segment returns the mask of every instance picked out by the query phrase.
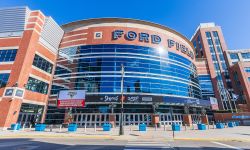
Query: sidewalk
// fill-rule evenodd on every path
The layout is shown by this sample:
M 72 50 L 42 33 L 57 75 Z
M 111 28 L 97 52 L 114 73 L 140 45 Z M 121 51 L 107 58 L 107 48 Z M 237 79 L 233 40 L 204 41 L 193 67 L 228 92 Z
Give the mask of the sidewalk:
M 124 140 L 150 139 L 155 140 L 173 140 L 173 133 L 170 129 L 170 126 L 166 127 L 165 132 L 163 127 L 157 129 L 150 127 L 147 128 L 147 132 L 139 132 L 137 126 L 130 127 L 125 127 L 125 135 L 119 137 L 119 128 L 112 128 L 112 130 L 108 132 L 102 131 L 102 128 L 97 128 L 96 130 L 93 128 L 87 128 L 85 133 L 85 128 L 78 128 L 77 132 L 68 133 L 66 128 L 62 128 L 60 132 L 59 128 L 51 130 L 47 128 L 44 132 L 38 132 L 33 129 L 28 129 L 16 131 L 0 131 L 0 139 L 3 138 L 76 138 L 97 139 L 101 139 Z M 193 130 L 189 127 L 185 130 L 184 126 L 180 132 L 175 132 L 175 140 L 186 140 L 209 141 L 239 141 L 250 142 L 250 126 L 242 126 L 238 127 L 219 129 L 212 129 L 200 131 L 201 130 Z

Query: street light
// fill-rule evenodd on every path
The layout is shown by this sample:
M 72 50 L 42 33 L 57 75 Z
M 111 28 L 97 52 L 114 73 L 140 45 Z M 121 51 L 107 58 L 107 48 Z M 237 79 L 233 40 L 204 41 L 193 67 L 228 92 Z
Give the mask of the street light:
M 121 68 L 121 115 L 119 116 L 121 116 L 120 120 L 120 124 L 119 135 L 124 135 L 123 120 L 123 110 L 124 112 L 123 107 L 123 99 L 124 101 L 123 93 L 124 89 L 123 91 L 124 87 L 123 89 L 124 85 L 123 87 L 124 81 L 124 67 L 122 63 Z
M 173 140 L 175 136 L 175 133 L 173 129 L 173 109 L 171 105 L 170 108 L 170 110 L 171 122 L 172 134 Z

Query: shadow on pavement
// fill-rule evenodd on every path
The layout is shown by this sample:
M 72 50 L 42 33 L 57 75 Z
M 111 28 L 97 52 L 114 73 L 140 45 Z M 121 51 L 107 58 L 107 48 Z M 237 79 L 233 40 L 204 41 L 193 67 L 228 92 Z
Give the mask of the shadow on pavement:
M 62 138 L 52 139 L 41 138 L 42 139 L 22 138 L 9 138 L 5 139 L 0 139 L 0 150 L 52 150 L 62 150 L 60 149 L 67 150 L 84 150 L 82 149 L 91 150 L 121 150 L 132 149 L 130 148 L 125 148 L 127 142 L 121 143 L 115 143 L 119 141 L 113 140 L 114 141 L 106 140 L 102 139 L 104 140 L 77 139 Z M 213 145 L 213 147 L 209 147 L 204 146 L 200 147 L 184 147 L 180 146 L 176 146 L 172 148 L 169 148 L 169 150 L 202 150 L 232 150 L 229 148 L 221 148 L 215 146 L 217 145 Z M 147 148 L 148 144 L 147 146 L 139 145 L 141 146 L 132 146 L 134 150 L 138 149 L 157 150 L 163 149 L 161 148 Z M 95 144 L 87 143 L 91 141 L 91 143 L 95 142 Z M 243 149 L 246 150 L 250 150 L 250 149 Z

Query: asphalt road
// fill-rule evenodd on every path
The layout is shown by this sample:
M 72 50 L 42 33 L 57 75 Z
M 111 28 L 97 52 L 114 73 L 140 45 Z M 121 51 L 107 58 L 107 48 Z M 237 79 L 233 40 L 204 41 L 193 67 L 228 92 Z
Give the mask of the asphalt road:
M 141 139 L 128 141 L 126 140 L 97 139 L 89 139 L 73 138 L 75 139 L 67 138 L 12 138 L 6 139 L 0 139 L 0 150 L 48 150 L 52 149 L 53 150 L 250 150 L 250 142 L 230 141 L 225 142 L 203 141 L 189 141 L 187 140 L 183 141 L 179 140 L 171 141 L 164 140 L 159 141 L 152 139 Z

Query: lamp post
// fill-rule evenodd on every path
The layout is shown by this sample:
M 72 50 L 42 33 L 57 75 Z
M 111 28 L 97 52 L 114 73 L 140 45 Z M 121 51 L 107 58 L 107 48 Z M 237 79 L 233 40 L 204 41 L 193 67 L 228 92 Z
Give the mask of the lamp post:
M 171 122 L 172 134 L 173 140 L 175 136 L 175 133 L 173 129 L 173 109 L 171 105 L 170 110 Z
M 123 91 L 124 87 L 123 89 L 124 85 L 123 87 L 124 79 L 124 67 L 122 63 L 121 68 L 121 112 L 120 116 L 121 116 L 120 120 L 120 124 L 119 135 L 124 135 L 123 120 L 124 116 L 123 118 L 123 110 L 124 112 L 123 104 L 124 96 L 123 98 L 123 93 L 124 89 Z

